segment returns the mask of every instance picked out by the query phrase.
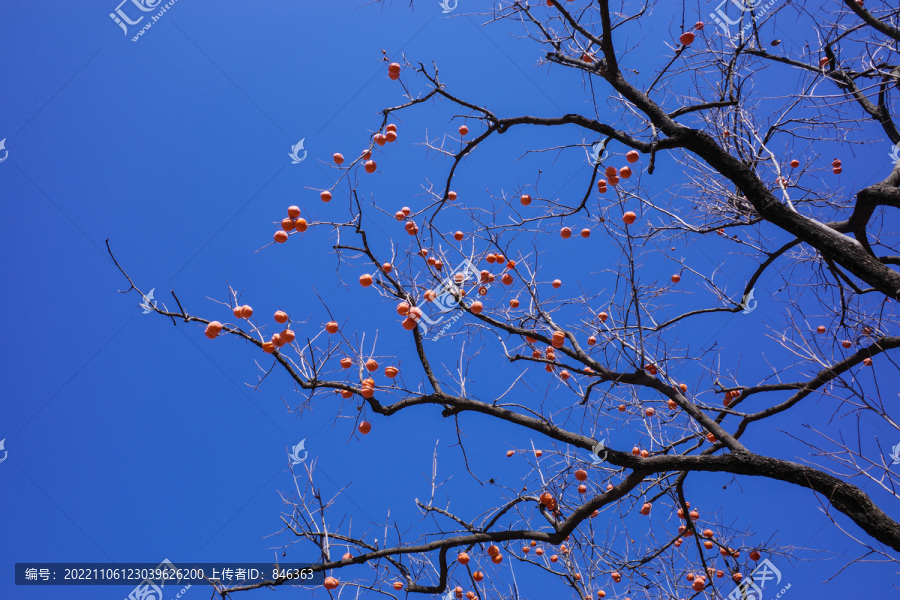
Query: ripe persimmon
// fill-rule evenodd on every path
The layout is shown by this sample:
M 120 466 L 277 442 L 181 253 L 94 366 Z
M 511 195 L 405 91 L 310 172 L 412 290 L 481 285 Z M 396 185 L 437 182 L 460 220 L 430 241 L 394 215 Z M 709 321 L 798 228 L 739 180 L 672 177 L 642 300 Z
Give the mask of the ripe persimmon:
M 623 179 L 628 179 L 632 175 L 632 171 L 630 167 L 626 166 L 623 166 L 619 171 L 619 176 Z
M 295 219 L 300 216 L 301 212 L 300 208 L 297 206 L 291 205 L 293 206 L 288 207 L 288 214 L 291 219 Z
M 369 372 L 373 372 L 378 369 L 378 364 L 374 359 L 370 359 L 366 361 L 365 365 L 367 369 Z
M 680 282 L 681 278 L 682 277 L 678 274 L 675 274 L 671 276 L 671 281 L 676 284 Z
M 377 165 L 375 161 L 371 160 L 367 160 L 364 164 L 365 171 L 368 173 L 373 173 L 377 169 Z
M 636 214 L 631 211 L 627 211 L 623 216 L 623 220 L 626 224 L 630 225 L 634 223 L 636 219 Z
M 550 561 L 554 563 L 558 562 L 559 558 L 558 555 L 555 554 L 550 557 Z
M 608 314 L 605 312 L 600 312 L 598 316 L 600 318 L 601 322 L 605 322 L 608 318 Z
M 461 231 L 456 231 L 454 235 L 454 239 L 457 241 L 462 241 L 464 238 L 464 233 Z
M 689 45 L 694 41 L 695 37 L 694 33 L 689 31 L 682 34 L 679 38 L 680 43 L 685 46 Z
M 386 142 L 390 143 L 396 141 L 398 134 L 394 131 L 387 131 L 384 135 Z
M 493 555 L 491 559 L 494 564 L 499 564 L 502 562 L 503 558 L 502 554 L 498 553 L 494 555 Z
M 210 333 L 214 335 L 218 335 L 222 331 L 223 327 L 222 323 L 218 321 L 212 321 L 207 325 L 206 330 Z
M 343 164 L 344 160 L 344 158 L 342 154 L 338 153 L 334 153 L 333 155 L 333 159 L 335 163 L 335 164 L 339 165 Z
M 459 554 L 458 553 L 457 560 L 461 565 L 466 565 L 469 563 L 470 559 L 469 555 L 467 553 L 464 552 Z
M 572 231 L 569 227 L 563 227 L 560 232 L 561 237 L 564 239 L 568 239 L 571 237 Z
M 755 561 L 759 561 L 761 557 L 760 551 L 754 550 L 750 552 L 749 556 L 751 560 Z
M 253 310 L 249 305 L 245 305 L 241 307 L 241 318 L 245 319 L 249 319 L 252 315 L 253 314 Z
M 325 327 L 326 331 L 330 334 L 334 334 L 338 332 L 338 323 L 334 321 L 332 321 L 327 323 Z
M 327 203 L 328 201 L 329 203 L 332 198 L 332 194 L 330 191 L 326 190 L 321 192 L 320 197 L 322 201 Z
M 342 368 L 347 369 L 351 367 L 352 365 L 352 361 L 353 360 L 348 357 L 346 357 L 340 360 L 340 364 Z
M 478 582 L 482 581 L 484 578 L 484 573 L 480 571 L 475 571 L 472 576 L 475 581 Z
M 306 220 L 302 218 L 298 218 L 295 222 L 295 227 L 296 231 L 301 233 L 306 231 L 308 227 L 308 224 Z
M 284 231 L 277 231 L 274 235 L 274 241 L 278 243 L 282 243 L 286 242 L 288 238 L 288 234 Z
M 587 228 L 583 228 L 580 233 L 581 237 L 586 238 L 590 237 L 591 231 Z
M 483 305 L 481 302 L 477 301 L 473 303 L 472 303 L 470 307 L 471 312 L 474 314 L 480 314 L 483 310 Z
M 540 458 L 542 455 L 542 450 L 535 450 L 534 453 L 536 457 Z
M 558 289 L 562 284 L 561 280 L 557 279 L 556 279 L 551 284 L 554 289 Z
M 271 342 L 266 342 L 262 344 L 262 349 L 267 353 L 273 353 L 276 349 L 275 344 L 270 341 Z
M 639 155 L 638 151 L 634 150 L 630 151 L 626 153 L 626 158 L 627 162 L 632 163 L 636 163 L 639 159 Z
M 458 130 L 460 135 L 460 136 L 464 136 L 468 134 L 468 127 L 465 125 L 461 125 Z
M 373 136 L 373 140 L 377 145 L 382 146 L 386 143 L 386 139 L 385 135 L 379 133 Z
M 393 589 L 398 591 L 403 589 L 403 583 L 399 581 L 395 581 L 392 585 Z
M 388 132 L 396 132 L 397 130 L 397 125 L 392 123 L 386 126 L 385 131 Z
M 652 506 L 650 503 L 644 503 L 640 511 L 640 514 L 645 516 L 649 514 L 651 510 Z
M 452 201 L 456 200 L 457 197 L 457 193 L 454 191 L 449 191 L 447 196 L 450 201 Z
M 358 429 L 361 434 L 368 434 L 371 430 L 371 425 L 368 421 L 363 421 L 359 424 Z
M 519 305 L 520 304 L 518 299 L 511 299 L 509 303 L 509 306 L 512 308 L 517 308 Z
M 590 347 L 591 346 L 595 345 L 597 340 L 596 337 L 592 336 L 591 336 L 587 339 L 587 343 Z
M 359 281 L 362 287 L 368 287 L 372 285 L 373 280 L 371 274 L 365 274 L 360 276 Z
M 293 219 L 289 218 L 284 218 L 281 223 L 282 229 L 288 233 L 294 229 L 295 223 Z
M 282 324 L 288 321 L 288 315 L 282 311 L 279 310 L 274 313 L 274 319 L 277 323 Z
M 507 457 L 511 457 L 516 453 L 512 450 L 508 450 L 506 454 Z
M 526 194 L 522 194 L 520 197 L 520 203 L 525 206 L 530 205 L 531 201 L 532 200 L 530 195 Z
M 337 588 L 339 584 L 338 580 L 332 577 L 326 577 L 323 584 L 327 590 L 333 590 Z
M 295 333 L 289 329 L 285 329 L 279 334 L 282 340 L 287 344 L 291 343 L 295 338 Z

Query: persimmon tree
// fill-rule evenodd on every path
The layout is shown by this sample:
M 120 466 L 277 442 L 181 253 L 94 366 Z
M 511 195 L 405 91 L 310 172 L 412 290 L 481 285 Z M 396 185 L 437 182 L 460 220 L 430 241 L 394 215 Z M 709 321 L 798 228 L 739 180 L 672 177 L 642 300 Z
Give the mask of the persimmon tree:
M 873 481 L 883 499 L 898 500 L 897 479 L 880 446 L 860 438 L 851 418 L 802 437 L 810 455 L 800 463 L 774 457 L 776 438 L 764 449 L 743 444 L 747 432 L 776 429 L 777 416 L 811 408 L 849 417 L 865 414 L 900 433 L 889 407 L 896 401 L 900 253 L 897 249 L 900 163 L 868 164 L 872 184 L 853 190 L 842 186 L 843 161 L 816 153 L 822 139 L 849 152 L 880 139 L 900 143 L 894 115 L 900 80 L 900 9 L 877 1 L 777 2 L 764 14 L 752 8 L 719 23 L 703 23 L 705 11 L 677 3 L 681 18 L 655 64 L 631 65 L 626 45 L 656 8 L 655 3 L 551 2 L 506 2 L 484 18 L 488 27 L 504 27 L 544 52 L 540 66 L 582 81 L 589 110 L 582 114 L 507 114 L 455 93 L 425 56 L 385 65 L 403 100 L 383 110 L 362 156 L 334 156 L 335 185 L 320 195 L 350 211 L 348 220 L 308 220 L 299 206 L 289 208 L 269 250 L 289 254 L 309 228 L 328 228 L 336 241 L 331 247 L 304 248 L 305 254 L 333 252 L 341 266 L 360 268 L 363 276 L 336 274 L 357 294 L 397 305 L 396 323 L 410 342 L 401 374 L 396 359 L 361 355 L 358 337 L 323 308 L 320 331 L 293 332 L 285 314 L 275 315 L 280 333 L 271 335 L 269 315 L 254 315 L 234 291 L 228 300 L 235 318 L 195 316 L 181 298 L 175 311 L 159 305 L 154 311 L 177 322 L 206 325 L 207 338 L 239 338 L 289 375 L 310 404 L 339 402 L 364 435 L 379 418 L 412 409 L 437 411 L 456 426 L 463 453 L 466 420 L 503 421 L 539 435 L 552 447 L 517 488 L 498 488 L 496 503 L 471 521 L 449 508 L 415 500 L 430 529 L 409 542 L 354 535 L 314 483 L 314 465 L 295 475 L 297 494 L 286 494 L 285 533 L 315 547 L 332 595 L 344 591 L 341 568 L 365 562 L 373 567 L 371 579 L 352 581 L 355 589 L 505 598 L 517 595 L 478 566 L 508 560 L 552 575 L 576 598 L 602 597 L 618 585 L 633 597 L 678 598 L 701 592 L 725 597 L 761 556 L 786 551 L 688 506 L 697 474 L 722 473 L 744 480 L 767 478 L 816 492 L 818 504 L 855 545 L 895 566 L 900 545 L 897 505 L 878 505 L 859 485 Z M 541 138 L 559 128 L 577 132 L 582 141 L 551 150 L 588 156 L 589 165 L 574 201 L 546 196 L 539 178 L 484 201 L 457 189 L 454 178 L 506 132 L 528 128 L 533 151 L 546 151 Z M 395 121 L 406 112 L 428 110 L 437 103 L 450 105 L 465 121 L 451 141 L 426 139 L 427 150 L 446 158 L 445 180 L 412 209 L 367 197 L 366 187 L 399 134 Z M 748 382 L 715 351 L 699 353 L 679 341 L 685 332 L 705 327 L 719 314 L 745 312 L 760 278 L 774 270 L 785 283 L 779 327 L 757 333 L 793 360 L 773 368 L 763 357 L 746 357 L 769 374 Z M 483 347 L 518 370 L 551 379 L 555 407 L 518 400 L 525 392 L 520 376 L 511 380 L 505 393 L 486 399 L 467 383 L 465 358 L 448 367 L 446 358 L 489 338 L 497 343 Z M 547 236 L 604 241 L 608 254 L 600 266 L 582 254 L 586 273 L 577 285 L 558 286 L 540 258 L 538 243 Z M 678 245 L 708 247 L 743 285 L 730 291 L 714 269 L 697 268 L 668 249 Z M 649 523 L 639 533 L 629 529 L 630 551 L 622 551 L 608 538 L 614 522 L 639 511 Z M 811 35 L 787 42 L 771 41 L 770 24 L 777 19 L 808 22 Z M 634 431 L 634 447 L 602 446 L 596 422 Z M 391 245 L 370 241 L 370 222 L 386 215 L 397 219 Z M 685 277 L 700 283 L 701 304 L 689 307 L 670 298 Z M 690 383 L 675 376 L 686 363 L 700 363 L 707 375 Z M 216 589 L 221 596 L 291 582 L 281 580 Z M 641 269 L 656 264 L 672 270 L 669 277 L 641 277 Z M 464 215 L 468 230 L 447 230 L 446 218 Z M 437 333 L 451 350 L 435 359 Z M 674 522 L 652 523 L 658 514 L 678 515 Z M 664 162 L 677 177 L 653 175 Z

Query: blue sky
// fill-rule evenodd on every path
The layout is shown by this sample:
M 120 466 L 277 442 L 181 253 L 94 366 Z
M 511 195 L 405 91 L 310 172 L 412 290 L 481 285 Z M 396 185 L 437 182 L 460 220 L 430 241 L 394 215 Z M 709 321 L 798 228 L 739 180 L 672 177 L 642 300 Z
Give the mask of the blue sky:
M 352 514 L 353 530 L 382 540 L 385 519 L 414 534 L 422 527 L 412 499 L 429 497 L 433 454 L 451 506 L 469 519 L 498 502 L 498 490 L 476 484 L 466 474 L 453 423 L 433 407 L 408 410 L 387 419 L 371 415 L 372 434 L 354 436 L 354 416 L 329 395 L 320 395 L 302 417 L 285 409 L 303 402 L 286 375 L 276 370 L 257 390 L 251 387 L 270 364 L 259 350 L 230 339 L 206 340 L 200 328 L 141 313 L 136 296 L 105 253 L 105 239 L 137 284 L 174 310 L 173 289 L 189 313 L 225 321 L 231 314 L 218 304 L 231 284 L 264 320 L 281 308 L 301 323 L 297 335 L 314 337 L 328 318 L 317 293 L 347 331 L 365 331 L 367 352 L 378 333 L 377 355 L 397 355 L 408 386 L 422 378 L 392 308 L 354 284 L 364 265 L 340 267 L 330 249 L 336 238 L 322 226 L 284 245 L 264 248 L 289 205 L 298 204 L 312 219 L 335 220 L 347 218 L 346 186 L 325 206 L 316 191 L 330 186 L 332 152 L 356 157 L 380 122 L 380 109 L 402 103 L 400 85 L 388 79 L 381 55 L 437 64 L 448 90 L 507 116 L 590 112 L 580 77 L 535 66 L 541 50 L 502 27 L 481 28 L 479 18 L 442 16 L 437 2 L 362 6 L 348 2 L 218 3 L 180 0 L 135 43 L 108 18 L 116 2 L 6 4 L 0 24 L 0 132 L 10 156 L 0 166 L 5 218 L 0 221 L 4 317 L 0 434 L 10 455 L 0 466 L 1 598 L 124 598 L 129 587 L 14 587 L 11 566 L 17 562 L 267 562 L 280 555 L 288 536 L 267 537 L 281 528 L 282 497 L 293 492 L 286 450 L 303 439 L 317 465 L 317 482 L 328 496 L 349 485 L 334 509 L 333 522 Z M 722 522 L 782 543 L 830 551 L 776 561 L 795 598 L 818 596 L 826 579 L 859 550 L 829 523 L 811 492 L 761 479 L 698 475 L 689 479 L 690 496 L 709 513 L 724 508 Z M 580 197 L 590 172 L 582 151 L 522 156 L 526 149 L 581 142 L 579 131 L 516 129 L 475 152 L 458 172 L 456 190 L 474 204 L 533 183 L 539 168 L 546 196 Z M 439 101 L 403 114 L 398 121 L 399 141 L 377 156 L 380 173 L 360 176 L 360 193 L 384 206 L 423 207 L 422 186 L 445 179 L 449 163 L 424 149 L 420 142 L 456 132 L 458 111 Z M 766 376 L 769 361 L 787 360 L 765 336 L 783 320 L 785 305 L 775 300 L 782 281 L 770 271 L 757 287 L 755 313 L 712 317 L 679 340 L 695 349 L 716 344 L 749 382 Z M 464 414 L 465 447 L 477 476 L 514 487 L 527 472 L 525 458 L 506 459 L 507 448 L 551 447 L 547 440 L 504 424 Z M 579 260 L 572 261 L 560 239 L 541 240 L 542 276 L 608 294 L 617 257 L 598 235 L 583 243 Z M 782 432 L 828 420 L 810 401 L 807 412 L 783 414 L 770 427 L 749 431 L 745 443 L 759 452 L 796 460 L 806 449 Z M 662 8 L 644 28 L 624 34 L 632 66 L 649 72 L 658 64 L 661 40 L 677 38 L 678 28 Z M 859 149 L 825 148 L 821 154 L 841 153 L 847 174 L 840 182 L 850 191 L 886 175 L 889 141 Z M 519 371 L 498 359 L 496 343 L 483 338 L 470 373 L 477 396 L 486 400 L 503 391 Z M 891 588 L 886 567 L 863 564 L 827 584 L 831 595 L 887 594 Z M 677 256 L 707 273 L 734 248 L 717 239 L 679 248 Z M 382 252 L 408 238 L 391 217 L 373 220 L 371 241 Z M 514 572 L 527 598 L 561 591 L 549 578 L 518 566 Z M 558 387 L 534 369 L 522 402 L 558 399 Z M 754 264 L 736 257 L 717 278 L 733 293 L 741 289 Z M 665 312 L 706 304 L 700 282 L 688 279 Z M 663 255 L 647 255 L 641 264 L 646 281 L 668 278 L 678 267 Z M 641 433 L 597 425 L 614 447 L 638 444 Z M 445 339 L 432 344 L 436 359 L 454 369 L 460 344 Z M 655 176 L 663 190 L 679 177 L 680 166 L 663 159 Z M 680 376 L 706 391 L 701 364 L 686 364 Z M 286 560 L 315 560 L 311 547 L 289 547 Z M 308 159 L 293 166 L 287 152 L 303 138 Z M 462 214 L 445 216 L 446 231 L 467 226 Z M 881 390 L 896 390 L 897 373 L 882 372 Z M 342 580 L 368 576 L 357 566 L 337 574 Z M 870 421 L 862 426 L 868 436 L 891 435 Z M 281 597 L 293 592 L 281 589 L 253 593 Z M 208 597 L 207 591 L 194 588 L 184 598 Z M 422 79 L 408 79 L 413 90 L 425 90 Z

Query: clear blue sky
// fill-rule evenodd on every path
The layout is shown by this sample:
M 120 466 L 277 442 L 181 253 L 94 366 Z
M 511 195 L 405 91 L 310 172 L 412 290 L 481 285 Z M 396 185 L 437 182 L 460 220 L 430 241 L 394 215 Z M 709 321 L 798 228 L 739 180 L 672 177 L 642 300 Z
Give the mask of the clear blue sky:
M 391 304 L 373 302 L 374 294 L 337 285 L 332 233 L 320 228 L 283 246 L 264 248 L 290 203 L 318 219 L 343 219 L 348 215 L 345 195 L 324 206 L 315 190 L 329 186 L 331 153 L 354 157 L 380 122 L 380 109 L 402 103 L 400 87 L 387 78 L 381 54 L 437 64 L 450 91 L 508 116 L 590 112 L 579 77 L 535 67 L 541 51 L 502 27 L 481 28 L 477 17 L 444 18 L 436 1 L 362 6 L 352 2 L 219 3 L 180 0 L 135 43 L 109 18 L 116 1 L 5 3 L 0 21 L 0 132 L 10 156 L 0 167 L 3 306 L 0 428 L 9 456 L 0 466 L 0 599 L 123 599 L 130 587 L 15 588 L 12 575 L 15 562 L 272 561 L 288 537 L 266 537 L 281 527 L 279 493 L 292 493 L 286 450 L 302 439 L 318 465 L 317 481 L 327 496 L 350 484 L 332 519 L 351 514 L 355 529 L 382 540 L 385 517 L 415 534 L 422 527 L 412 499 L 429 497 L 432 456 L 437 444 L 440 480 L 450 476 L 450 506 L 469 519 L 498 502 L 497 490 L 476 485 L 465 473 L 452 422 L 433 407 L 405 411 L 388 419 L 372 416 L 373 432 L 359 440 L 351 418 L 335 419 L 339 406 L 332 396 L 319 396 L 301 419 L 284 408 L 302 401 L 285 375 L 277 370 L 257 391 L 248 386 L 269 363 L 258 349 L 229 339 L 205 340 L 201 329 L 140 312 L 137 295 L 117 293 L 128 285 L 105 253 L 105 238 L 135 282 L 173 310 L 172 288 L 190 313 L 225 321 L 230 313 L 207 298 L 226 300 L 227 281 L 265 318 L 280 307 L 302 322 L 298 334 L 314 336 L 327 318 L 313 287 L 339 317 L 345 331 L 367 331 L 367 350 L 378 332 L 378 355 L 399 355 L 408 385 L 420 377 Z M 710 513 L 724 507 L 724 522 L 782 542 L 855 556 L 857 549 L 829 523 L 810 492 L 764 480 L 724 477 L 702 474 L 689 479 L 690 498 Z M 526 150 L 582 141 L 574 131 L 515 130 L 475 153 L 459 172 L 456 189 L 473 204 L 532 182 L 543 167 L 542 189 L 547 196 L 581 195 L 589 171 L 582 152 L 520 157 Z M 403 114 L 398 143 L 377 157 L 381 172 L 362 181 L 360 192 L 386 206 L 422 206 L 421 185 L 441 182 L 450 165 L 416 143 L 457 131 L 453 107 L 438 103 Z M 766 339 L 767 327 L 780 327 L 784 305 L 769 301 L 782 284 L 774 271 L 757 287 L 758 310 L 748 316 L 712 316 L 683 340 L 698 349 L 716 340 L 750 383 L 767 374 L 767 361 L 785 359 Z M 807 553 L 796 558 L 832 558 L 826 561 L 777 561 L 794 598 L 895 593 L 885 567 L 859 565 L 823 587 L 842 557 Z M 538 436 L 468 414 L 461 418 L 473 471 L 513 487 L 527 471 L 524 458 L 505 459 L 506 448 L 551 447 Z M 578 280 L 598 293 L 611 288 L 602 239 L 581 242 L 592 262 L 588 268 L 567 261 L 559 240 L 542 241 L 544 279 Z M 663 11 L 626 37 L 632 67 L 650 72 L 679 28 Z M 887 174 L 889 143 L 873 128 L 875 143 L 854 155 L 837 147 L 818 150 L 844 158 L 846 189 L 854 190 Z M 517 371 L 502 364 L 491 341 L 482 340 L 482 359 L 471 372 L 478 398 L 489 399 L 507 387 Z M 745 442 L 762 452 L 793 460 L 806 449 L 770 426 L 748 433 Z M 706 247 L 679 248 L 678 255 L 707 274 L 730 247 L 714 239 Z M 517 566 L 515 574 L 526 599 L 566 593 L 548 578 Z M 406 235 L 389 217 L 372 224 L 372 242 L 383 252 L 391 239 L 406 245 Z M 780 416 L 776 429 L 789 430 L 825 419 L 810 401 L 806 412 Z M 685 278 L 682 295 L 668 311 L 706 304 L 699 282 Z M 753 264 L 737 261 L 718 277 L 734 293 L 743 286 Z M 667 278 L 677 268 L 661 255 L 644 260 L 645 278 Z M 536 369 L 526 404 L 560 392 Z M 453 368 L 460 346 L 448 340 L 433 343 L 435 356 Z M 604 431 L 612 446 L 640 443 L 640 431 Z M 655 176 L 664 190 L 681 168 L 663 159 Z M 688 365 L 680 376 L 708 390 L 699 365 Z M 293 166 L 287 153 L 302 137 L 309 157 Z M 290 547 L 287 560 L 315 560 L 311 547 Z M 897 373 L 883 372 L 882 390 L 896 390 Z M 341 580 L 370 573 L 358 567 L 339 573 Z M 339 271 L 351 285 L 364 268 Z M 448 232 L 464 225 L 460 217 L 446 217 Z M 207 598 L 209 591 L 194 588 L 184 598 Z M 868 435 L 884 435 L 876 425 L 864 423 Z M 284 597 L 290 589 L 249 595 Z M 409 79 L 414 90 L 424 90 L 423 80 Z

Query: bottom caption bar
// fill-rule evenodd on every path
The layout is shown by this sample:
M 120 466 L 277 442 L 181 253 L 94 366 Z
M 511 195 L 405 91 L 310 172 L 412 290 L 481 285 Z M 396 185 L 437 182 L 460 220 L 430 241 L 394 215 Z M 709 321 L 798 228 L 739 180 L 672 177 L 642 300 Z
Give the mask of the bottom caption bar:
M 215 583 L 228 586 L 256 584 L 266 581 L 287 580 L 294 585 L 313 586 L 324 585 L 324 575 L 322 571 L 314 572 L 310 563 L 289 563 L 277 564 L 255 563 L 181 563 L 177 565 L 167 559 L 160 563 L 130 563 L 117 565 L 108 563 L 15 563 L 15 584 L 27 586 L 42 585 L 139 585 L 158 590 L 168 587 Z

